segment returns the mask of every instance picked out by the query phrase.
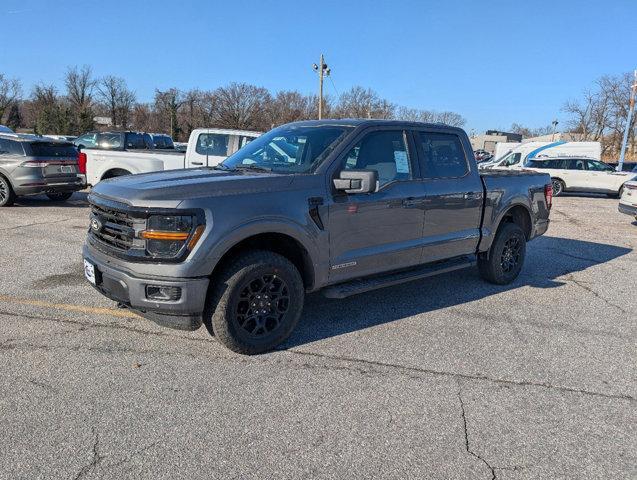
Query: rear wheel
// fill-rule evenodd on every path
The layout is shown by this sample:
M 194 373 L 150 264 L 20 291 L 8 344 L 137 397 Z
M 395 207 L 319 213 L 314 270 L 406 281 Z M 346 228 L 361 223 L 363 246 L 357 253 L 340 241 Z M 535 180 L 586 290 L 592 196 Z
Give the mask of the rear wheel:
M 46 193 L 46 195 L 50 200 L 55 201 L 65 201 L 69 199 L 70 199 L 73 194 L 73 192 L 54 192 L 50 193 Z
M 270 350 L 287 339 L 295 327 L 301 315 L 304 301 L 304 287 L 299 271 L 291 262 L 281 255 L 267 251 L 254 250 L 242 253 L 218 275 L 212 280 L 213 284 L 204 316 L 204 322 L 210 333 L 229 349 L 241 354 L 257 354 Z
M 517 224 L 511 223 L 505 223 L 499 229 L 488 254 L 483 254 L 479 257 L 478 262 L 479 271 L 482 278 L 492 283 L 502 285 L 510 283 L 518 276 L 524 263 L 526 246 L 526 238 L 523 230 Z
M 8 180 L 4 177 L 0 175 L 0 207 L 4 207 L 11 206 L 14 202 L 16 197 L 11 185 Z
M 563 193 L 565 189 L 565 185 L 563 181 L 559 179 L 553 179 L 551 180 L 552 184 L 553 196 L 559 196 Z

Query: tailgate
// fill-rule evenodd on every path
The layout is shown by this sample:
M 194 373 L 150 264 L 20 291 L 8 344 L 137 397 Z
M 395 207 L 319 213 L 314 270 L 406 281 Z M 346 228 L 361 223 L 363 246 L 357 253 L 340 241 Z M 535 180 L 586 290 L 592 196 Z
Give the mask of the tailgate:
M 30 145 L 31 151 L 31 157 L 36 157 L 28 163 L 38 163 L 42 170 L 44 177 L 54 177 L 75 176 L 79 173 L 78 162 L 78 152 L 74 145 L 65 143 L 41 142 L 35 142 Z

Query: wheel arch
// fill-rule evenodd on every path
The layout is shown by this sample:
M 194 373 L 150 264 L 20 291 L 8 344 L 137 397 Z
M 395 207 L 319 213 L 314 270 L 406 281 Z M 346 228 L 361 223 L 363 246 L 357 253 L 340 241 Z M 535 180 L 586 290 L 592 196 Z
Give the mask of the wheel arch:
M 239 240 L 235 240 L 232 244 L 225 247 L 214 267 L 211 276 L 215 275 L 235 257 L 243 251 L 254 250 L 267 250 L 281 255 L 286 258 L 295 265 L 301 275 L 306 290 L 313 290 L 315 283 L 315 270 L 309 250 L 302 242 L 292 235 L 275 230 L 264 232 L 251 234 L 244 237 Z
M 533 224 L 532 221 L 532 216 L 528 206 L 521 204 L 517 204 L 509 207 L 501 216 L 497 224 L 497 228 L 495 230 L 495 235 L 504 223 L 514 223 L 521 227 L 524 232 L 527 242 L 531 237 Z
M 110 168 L 103 173 L 102 174 L 100 178 L 100 181 L 112 178 L 119 176 L 130 175 L 134 173 L 124 168 L 116 167 L 113 168 Z

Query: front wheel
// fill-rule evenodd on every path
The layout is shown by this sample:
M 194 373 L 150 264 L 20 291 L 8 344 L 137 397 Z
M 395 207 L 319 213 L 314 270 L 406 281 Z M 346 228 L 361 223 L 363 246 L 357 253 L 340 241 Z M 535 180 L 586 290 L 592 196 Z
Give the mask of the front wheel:
M 270 350 L 287 339 L 295 327 L 301 315 L 304 301 L 304 288 L 302 279 L 298 270 L 291 262 L 281 255 L 267 251 L 253 250 L 241 254 L 218 275 L 212 279 L 212 284 L 204 317 L 204 323 L 211 334 L 232 351 L 243 354 L 257 354 Z
M 502 285 L 511 283 L 519 274 L 524 263 L 526 247 L 526 238 L 524 232 L 517 224 L 511 223 L 506 223 L 499 228 L 488 254 L 481 254 L 478 259 L 478 266 L 481 277 L 491 283 Z
M 69 199 L 70 199 L 73 194 L 73 192 L 52 192 L 50 193 L 46 193 L 46 195 L 50 200 L 55 201 L 65 201 Z
M 552 179 L 551 182 L 552 182 L 552 186 L 553 196 L 559 196 L 563 193 L 565 189 L 565 185 L 563 181 L 558 179 Z

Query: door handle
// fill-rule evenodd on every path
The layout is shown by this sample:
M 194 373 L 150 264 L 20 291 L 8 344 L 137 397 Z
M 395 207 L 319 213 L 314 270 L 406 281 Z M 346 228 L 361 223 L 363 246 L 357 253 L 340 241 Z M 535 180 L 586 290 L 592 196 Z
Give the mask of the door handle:
M 203 162 L 190 162 L 194 165 L 203 165 Z
M 474 200 L 479 199 L 482 197 L 482 193 L 476 192 L 466 192 L 468 193 L 464 193 L 463 198 L 466 200 Z

